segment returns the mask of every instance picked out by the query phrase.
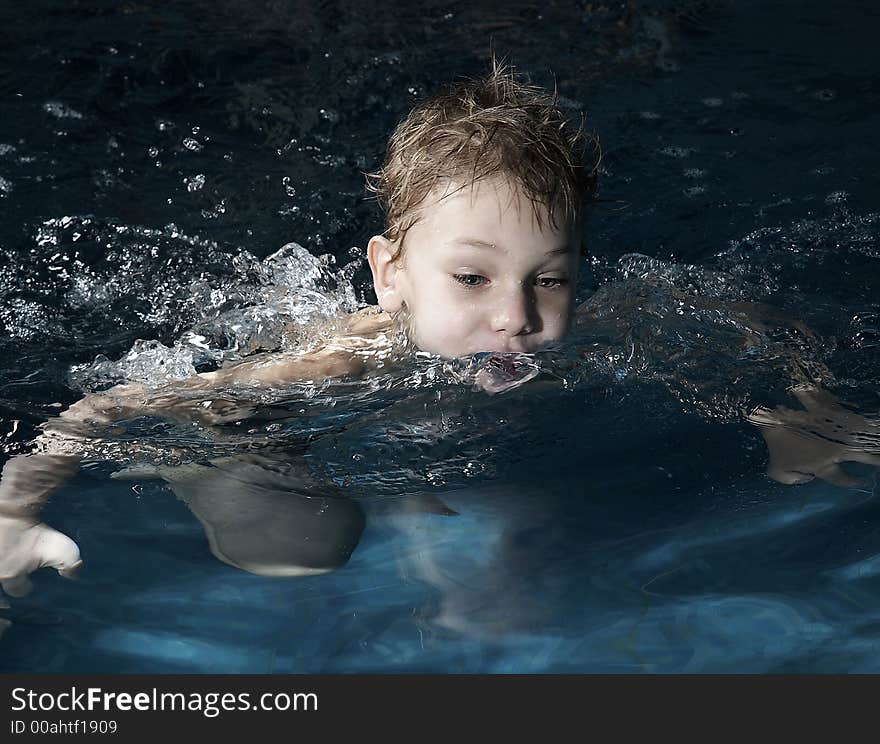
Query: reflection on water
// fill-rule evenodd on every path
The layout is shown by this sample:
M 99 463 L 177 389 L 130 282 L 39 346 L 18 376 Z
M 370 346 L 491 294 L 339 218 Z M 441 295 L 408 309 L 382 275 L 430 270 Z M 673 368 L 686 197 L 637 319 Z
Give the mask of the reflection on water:
M 0 621 L 3 671 L 489 671 L 875 671 L 878 615 L 876 485 L 878 350 L 876 169 L 876 84 L 865 62 L 875 11 L 853 4 L 782 6 L 649 2 L 557 9 L 524 2 L 474 6 L 378 4 L 354 15 L 345 3 L 190 1 L 165 9 L 97 2 L 47 10 L 39 3 L 0 12 L 0 86 L 9 110 L 0 122 L 0 435 L 9 456 L 24 453 L 44 422 L 87 392 L 126 382 L 177 406 L 97 426 L 64 457 L 86 457 L 79 473 L 44 505 L 44 522 L 72 537 L 85 560 L 77 582 L 18 567 L 36 586 L 7 581 Z M 172 391 L 175 381 L 256 355 L 305 349 L 335 330 L 335 316 L 370 300 L 361 249 L 380 217 L 363 195 L 362 172 L 375 166 L 389 131 L 415 99 L 451 77 L 482 71 L 490 44 L 543 85 L 556 73 L 561 103 L 598 133 L 604 147 L 602 198 L 589 223 L 581 309 L 571 343 L 513 363 L 487 356 L 447 363 L 400 353 L 361 380 L 224 392 L 210 399 Z M 28 535 L 35 522 L 26 490 L 6 488 L 0 521 L 5 537 Z M 77 557 L 68 543 L 55 542 L 58 560 L 72 570 Z M 17 553 L 0 539 L 3 561 Z

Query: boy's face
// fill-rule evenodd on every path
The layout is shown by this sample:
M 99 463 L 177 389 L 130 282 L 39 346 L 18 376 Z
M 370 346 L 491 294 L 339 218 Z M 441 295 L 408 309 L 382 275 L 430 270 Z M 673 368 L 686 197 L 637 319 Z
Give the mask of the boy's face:
M 379 304 L 387 312 L 396 312 L 405 302 L 417 347 L 450 359 L 479 352 L 533 352 L 547 342 L 559 339 L 567 332 L 573 307 L 581 240 L 577 225 L 565 224 L 554 230 L 546 215 L 540 228 L 528 198 L 502 180 L 482 181 L 441 198 L 457 188 L 456 184 L 444 184 L 429 195 L 420 208 L 420 219 L 407 231 L 404 256 L 396 261 L 389 261 L 397 246 L 379 235 L 371 239 L 368 254 Z

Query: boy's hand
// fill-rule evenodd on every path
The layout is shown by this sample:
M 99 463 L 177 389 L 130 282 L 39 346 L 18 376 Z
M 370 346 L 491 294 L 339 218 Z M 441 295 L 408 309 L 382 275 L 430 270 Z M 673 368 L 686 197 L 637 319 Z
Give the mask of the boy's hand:
M 48 567 L 56 568 L 63 577 L 73 577 L 82 564 L 78 547 L 71 539 L 43 523 L 23 518 L 0 516 L 0 585 L 7 594 L 14 597 L 24 596 L 32 588 L 28 575 L 39 568 Z
M 54 567 L 64 576 L 72 577 L 81 564 L 79 549 L 71 539 L 41 522 L 39 513 L 48 496 L 76 471 L 79 461 L 77 456 L 41 454 L 30 456 L 16 456 L 5 463 L 0 480 L 0 586 L 10 596 L 22 596 L 30 590 L 29 573 L 43 567 Z
M 816 477 L 842 487 L 865 486 L 865 482 L 846 473 L 840 466 L 841 462 L 852 461 L 880 467 L 880 421 L 869 419 L 845 407 L 831 393 L 811 385 L 801 385 L 792 390 L 805 410 L 794 410 L 779 406 L 774 409 L 757 407 L 746 419 L 758 426 L 769 450 L 768 475 L 775 480 L 787 484 L 805 483 Z

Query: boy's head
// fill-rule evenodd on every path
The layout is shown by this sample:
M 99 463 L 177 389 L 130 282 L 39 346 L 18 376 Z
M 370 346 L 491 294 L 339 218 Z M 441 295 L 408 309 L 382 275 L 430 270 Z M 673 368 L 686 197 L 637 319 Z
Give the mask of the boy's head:
M 584 210 L 595 188 L 595 162 L 585 162 L 594 142 L 572 128 L 552 97 L 538 88 L 519 82 L 508 68 L 495 64 L 487 77 L 457 84 L 416 106 L 391 136 L 382 170 L 368 179 L 386 213 L 386 232 L 369 240 L 368 255 L 379 305 L 391 313 L 406 307 L 414 342 L 423 349 L 449 358 L 484 351 L 533 351 L 546 342 L 560 338 L 567 330 L 573 303 L 581 240 L 580 229 Z

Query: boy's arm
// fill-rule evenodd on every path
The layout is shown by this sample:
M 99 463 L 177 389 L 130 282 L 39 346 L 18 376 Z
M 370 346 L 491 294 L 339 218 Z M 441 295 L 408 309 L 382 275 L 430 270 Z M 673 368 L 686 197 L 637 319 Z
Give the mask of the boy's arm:
M 745 416 L 746 420 L 758 427 L 768 449 L 767 476 L 783 484 L 795 484 L 807 482 L 817 477 L 839 487 L 855 487 L 867 485 L 864 480 L 850 475 L 840 465 L 845 462 L 857 462 L 880 467 L 880 423 L 849 408 L 820 384 L 820 380 L 830 381 L 834 379 L 832 371 L 817 358 L 805 360 L 800 349 L 793 346 L 787 352 L 792 362 L 785 366 L 792 382 L 791 392 L 804 410 L 796 410 L 781 406 L 771 409 L 760 405 Z M 796 330 L 806 342 L 816 341 L 816 334 L 804 323 L 771 306 L 761 303 L 738 302 L 727 304 L 741 322 L 757 334 L 764 334 L 772 327 L 786 327 Z
M 296 381 L 317 381 L 333 377 L 359 376 L 368 365 L 357 351 L 369 347 L 390 324 L 388 316 L 368 308 L 348 318 L 342 333 L 324 347 L 310 352 L 248 361 L 227 369 L 197 375 L 169 386 L 157 394 L 136 383 L 119 385 L 104 392 L 87 396 L 47 423 L 37 441 L 38 453 L 13 457 L 6 464 L 0 476 L 0 584 L 9 595 L 17 596 L 27 592 L 29 585 L 27 575 L 40 567 L 53 566 L 64 575 L 71 575 L 81 564 L 78 548 L 72 540 L 41 522 L 39 515 L 47 499 L 76 473 L 79 466 L 81 442 L 93 435 L 96 427 L 150 413 L 170 416 L 188 421 L 198 420 L 210 424 L 247 415 L 247 407 L 231 402 L 216 406 L 181 397 L 180 393 L 204 392 L 209 395 L 218 388 L 237 385 L 274 386 Z
M 745 419 L 759 428 L 769 452 L 768 476 L 784 484 L 803 483 L 818 477 L 833 484 L 845 487 L 863 485 L 863 481 L 847 474 L 840 464 L 849 461 L 880 466 L 880 422 L 875 418 L 866 417 L 846 407 L 834 396 L 820 386 L 820 381 L 832 381 L 834 374 L 817 358 L 804 359 L 802 350 L 794 344 L 780 350 L 792 392 L 804 409 L 799 411 L 780 406 L 772 409 L 761 406 L 744 413 Z M 816 341 L 816 334 L 803 322 L 770 305 L 750 302 L 729 302 L 687 294 L 675 288 L 672 295 L 696 309 L 716 309 L 733 316 L 745 330 L 742 340 L 744 346 L 754 345 L 773 328 L 787 328 L 796 331 L 804 342 L 810 343 Z M 592 311 L 589 301 L 579 307 L 577 312 L 587 315 Z
M 158 390 L 150 391 L 138 382 L 118 385 L 104 392 L 87 396 L 71 406 L 48 425 L 46 429 L 71 439 L 89 435 L 95 425 L 104 425 L 145 414 L 154 413 L 190 423 L 196 421 L 209 425 L 246 417 L 251 409 L 248 405 L 221 400 L 196 400 L 201 392 L 208 396 L 229 386 L 274 387 L 296 382 L 319 382 L 331 378 L 358 377 L 367 370 L 372 351 L 388 345 L 385 333 L 391 329 L 391 317 L 370 307 L 346 317 L 339 333 L 321 347 L 307 352 L 263 355 L 217 371 L 197 374 L 189 378 L 171 383 Z
M 95 429 L 117 421 L 152 413 L 188 421 L 197 420 L 209 424 L 246 416 L 249 408 L 233 402 L 209 401 L 209 407 L 180 395 L 182 391 L 203 391 L 208 395 L 216 388 L 233 384 L 276 385 L 295 380 L 314 380 L 359 373 L 362 367 L 354 355 L 322 350 L 293 357 L 261 362 L 246 362 L 230 369 L 195 376 L 176 384 L 169 392 L 156 396 L 137 383 L 116 386 L 105 392 L 86 396 L 47 424 L 37 441 L 38 453 L 13 457 L 5 465 L 0 476 L 0 587 L 11 596 L 22 596 L 30 590 L 29 574 L 42 567 L 55 567 L 63 576 L 72 576 L 82 563 L 77 545 L 70 538 L 41 522 L 40 513 L 48 498 L 77 472 L 81 458 L 77 453 L 85 440 L 94 435 Z
M 744 417 L 758 428 L 768 448 L 767 476 L 783 484 L 799 484 L 818 478 L 841 487 L 855 487 L 867 485 L 864 480 L 851 476 L 840 465 L 845 462 L 857 462 L 880 467 L 880 423 L 848 408 L 836 397 L 820 386 L 819 380 L 834 380 L 833 372 L 817 358 L 805 360 L 801 350 L 792 345 L 786 352 L 791 362 L 785 368 L 792 384 L 790 390 L 804 409 L 798 411 L 780 405 L 772 409 L 762 406 L 755 408 Z M 720 304 L 755 334 L 765 334 L 773 327 L 784 327 L 796 330 L 806 342 L 816 341 L 816 335 L 806 324 L 776 308 L 762 303 L 736 302 Z
M 349 350 L 334 348 L 329 345 L 310 352 L 293 356 L 285 355 L 270 359 L 264 359 L 242 362 L 232 367 L 198 375 L 185 383 L 190 389 L 202 389 L 209 390 L 215 387 L 239 384 L 262 386 L 273 386 L 295 381 L 319 381 L 331 378 L 361 375 L 365 369 L 363 361 Z
M 840 464 L 848 461 L 880 466 L 880 421 L 868 418 L 843 406 L 839 400 L 827 391 L 814 385 L 797 385 L 792 390 L 804 410 L 794 410 L 779 406 L 773 409 L 762 407 L 756 408 L 747 416 L 747 420 L 758 427 L 768 447 L 769 454 L 768 475 L 775 480 L 787 484 L 804 483 L 817 477 L 842 487 L 865 486 L 865 482 L 846 473 Z
M 389 345 L 387 335 L 392 329 L 392 317 L 374 307 L 368 307 L 346 317 L 342 322 L 338 333 L 322 347 L 305 353 L 285 354 L 245 361 L 232 367 L 197 375 L 184 383 L 191 389 L 210 389 L 214 387 L 238 384 L 275 386 L 294 381 L 317 381 L 340 377 L 358 377 L 366 371 L 370 357 Z
M 769 458 L 767 472 L 769 477 L 783 484 L 799 484 L 818 478 L 841 487 L 856 487 L 866 485 L 864 480 L 849 475 L 840 465 L 845 462 L 857 462 L 880 467 L 880 422 L 853 411 L 819 384 L 818 380 L 834 380 L 834 374 L 818 359 L 804 360 L 801 350 L 793 346 L 786 352 L 792 362 L 785 367 L 793 385 L 790 390 L 804 409 L 799 411 L 780 406 L 770 409 L 759 405 L 745 416 L 746 420 L 758 427 L 768 449 Z M 762 303 L 702 301 L 702 306 L 722 306 L 755 334 L 766 334 L 772 327 L 786 327 L 798 331 L 803 339 L 811 342 L 816 340 L 816 335 L 806 324 L 776 308 Z

